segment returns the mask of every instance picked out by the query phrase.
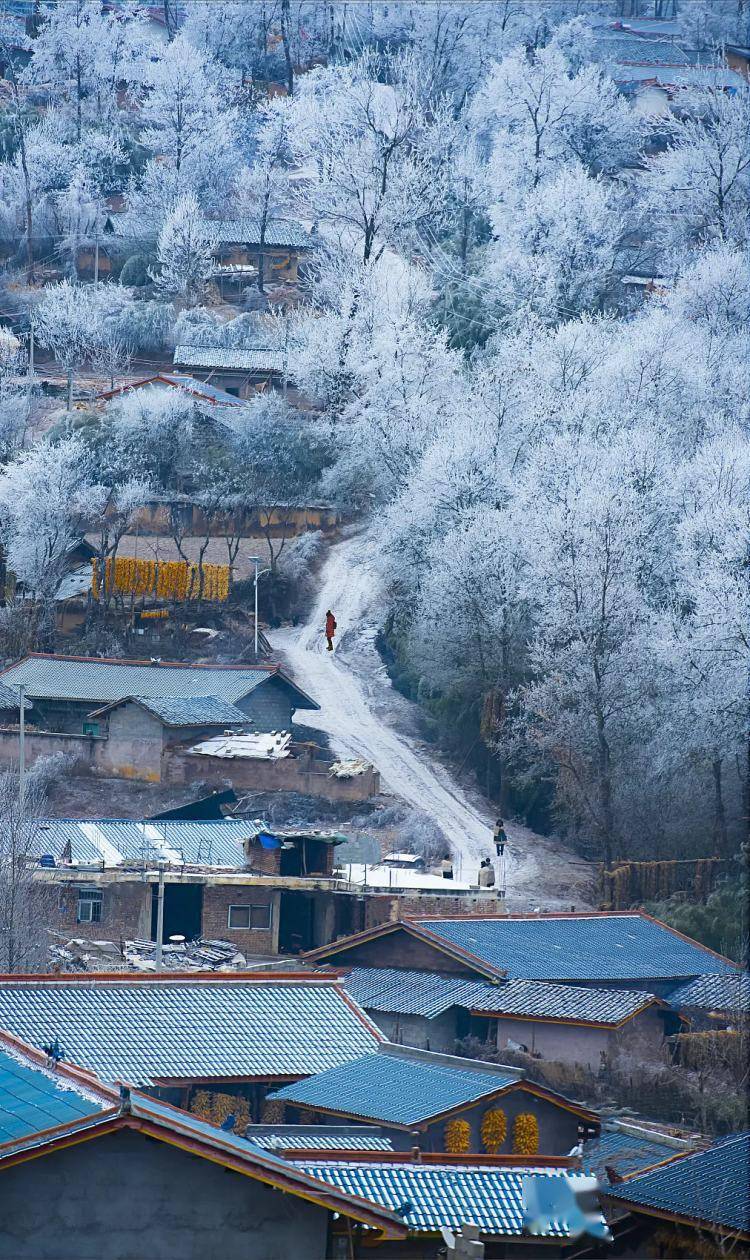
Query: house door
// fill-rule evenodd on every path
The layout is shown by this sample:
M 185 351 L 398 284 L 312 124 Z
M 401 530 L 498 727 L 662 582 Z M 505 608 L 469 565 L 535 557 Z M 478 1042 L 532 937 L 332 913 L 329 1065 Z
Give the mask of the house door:
M 190 940 L 200 938 L 202 930 L 203 888 L 202 884 L 178 884 L 166 883 L 164 889 L 163 942 L 168 942 L 172 935 L 181 935 Z M 155 883 L 152 888 L 151 940 L 156 940 L 158 905 L 158 887 Z
M 293 891 L 283 891 L 280 898 L 279 953 L 299 953 L 312 948 L 314 944 L 314 903 L 312 897 L 304 893 Z

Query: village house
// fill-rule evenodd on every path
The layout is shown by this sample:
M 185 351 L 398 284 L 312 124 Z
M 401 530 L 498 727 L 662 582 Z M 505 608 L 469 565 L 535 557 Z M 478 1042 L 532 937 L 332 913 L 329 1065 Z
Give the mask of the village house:
M 163 942 L 176 935 L 187 940 L 225 940 L 247 957 L 266 958 L 299 953 L 325 943 L 333 936 L 397 917 L 404 895 L 352 889 L 335 867 L 335 852 L 344 837 L 334 831 L 273 825 L 258 819 L 228 818 L 201 819 L 177 816 L 138 821 L 129 819 L 40 819 L 30 824 L 27 845 L 39 902 L 39 914 L 56 936 L 83 942 L 113 941 L 115 956 L 119 957 L 118 941 L 156 941 L 159 885 L 163 883 Z M 451 909 L 464 903 L 471 910 L 481 895 L 476 889 L 453 891 L 449 881 L 443 881 L 443 897 L 449 897 Z M 413 892 L 407 905 L 413 908 L 421 895 Z M 425 908 L 434 908 L 434 899 L 428 895 Z
M 295 1166 L 308 1174 L 354 1194 L 382 1203 L 401 1215 L 408 1229 L 408 1238 L 391 1244 L 385 1237 L 371 1239 L 355 1256 L 392 1257 L 396 1260 L 422 1260 L 445 1255 L 445 1232 L 475 1241 L 475 1247 L 482 1246 L 486 1260 L 539 1256 L 554 1258 L 581 1255 L 583 1240 L 566 1238 L 564 1225 L 554 1222 L 531 1237 L 525 1212 L 529 1178 L 558 1203 L 567 1203 L 566 1225 L 576 1212 L 575 1192 L 584 1186 L 584 1174 L 569 1168 L 570 1161 L 538 1158 L 523 1161 L 523 1167 L 514 1166 L 503 1158 L 421 1154 L 418 1162 L 407 1153 L 383 1155 L 343 1151 L 334 1156 L 312 1151 L 307 1157 L 294 1159 Z M 606 1237 L 607 1229 L 601 1212 L 595 1212 L 587 1225 L 600 1238 Z M 344 1245 L 346 1221 L 336 1229 Z
M 226 940 L 248 957 L 296 953 L 328 940 L 336 928 L 355 926 L 363 920 L 363 898 L 339 890 L 334 875 L 334 848 L 345 840 L 339 833 L 291 827 L 279 828 L 257 820 L 227 818 L 213 821 L 48 818 L 35 822 L 29 841 L 38 864 L 33 874 L 52 929 L 71 938 L 156 941 L 157 935 L 157 903 L 160 874 L 163 885 L 163 942 L 172 938 Z M 54 890 L 54 902 L 49 909 L 49 889 Z
M 616 1238 L 626 1236 L 632 1253 L 645 1257 L 669 1256 L 675 1260 L 692 1260 L 697 1256 L 747 1256 L 750 1242 L 750 1131 L 716 1140 L 708 1149 L 681 1154 L 604 1189 L 601 1198 Z
M 366 1227 L 370 1236 L 402 1237 L 406 1231 L 398 1216 L 372 1200 L 360 1200 L 266 1153 L 242 1137 L 129 1088 L 112 1089 L 92 1074 L 0 1032 L 0 1257 L 13 1260 L 116 1260 L 146 1251 L 157 1260 L 212 1254 L 220 1238 L 221 1254 L 229 1260 L 283 1260 L 294 1255 L 327 1260 L 334 1220 L 348 1220 L 349 1230 Z
M 735 975 L 743 970 L 736 963 L 641 911 L 589 912 L 453 916 L 446 915 L 411 915 L 399 922 L 385 924 L 311 952 L 310 961 L 326 961 L 337 967 L 405 968 L 501 982 L 517 979 L 599 988 L 636 990 L 667 998 L 681 983 L 707 973 Z
M 209 383 L 201 381 L 186 374 L 163 372 L 147 377 L 127 382 L 97 395 L 95 402 L 104 403 L 109 402 L 133 391 L 154 391 L 170 390 L 182 393 L 194 401 L 199 409 L 204 409 L 213 415 L 216 408 L 236 408 L 242 405 L 239 398 Z
M 276 1091 L 271 1100 L 284 1103 L 285 1120 L 290 1123 L 338 1119 L 376 1124 L 390 1137 L 395 1150 L 419 1149 L 432 1152 L 564 1155 L 579 1142 L 598 1133 L 599 1121 L 595 1113 L 543 1087 L 525 1080 L 520 1069 L 384 1043 L 366 1055 Z
M 670 1006 L 681 1015 L 693 1031 L 748 1028 L 750 1024 L 750 975 L 746 972 L 733 974 L 706 974 L 689 981 L 672 992 L 669 999 Z
M 33 701 L 35 722 L 43 729 L 62 733 L 106 736 L 110 720 L 109 707 L 114 702 L 129 699 L 196 702 L 200 697 L 234 705 L 258 731 L 290 730 L 296 709 L 317 710 L 320 706 L 286 675 L 278 664 L 240 665 L 200 665 L 176 662 L 125 660 L 32 653 L 0 673 L 0 679 L 7 687 L 25 686 L 25 694 Z M 136 742 L 149 722 L 159 718 L 134 704 L 121 713 L 118 707 L 115 725 L 121 739 L 128 728 Z
M 246 217 L 241 219 L 205 220 L 204 229 L 217 241 L 213 253 L 215 262 L 213 275 L 218 285 L 221 297 L 228 300 L 240 300 L 247 286 L 258 284 L 262 288 L 278 285 L 296 285 L 299 278 L 299 265 L 310 256 L 312 245 L 311 235 L 301 223 L 270 216 L 264 224 L 260 219 Z
M 268 1090 L 375 1051 L 383 1036 L 351 1000 L 336 977 L 277 971 L 269 972 L 122 974 L 19 975 L 0 977 L 0 1029 L 36 1048 L 56 1044 L 63 1061 L 92 1072 L 105 1084 L 122 1083 L 142 1088 L 154 1097 L 205 1115 L 226 1098 L 245 1122 L 276 1118 L 266 1112 L 265 1100 Z
M 666 1003 L 647 992 L 579 987 L 520 979 L 496 983 L 439 973 L 392 968 L 354 968 L 344 977 L 348 991 L 393 1042 L 453 1053 L 457 1042 L 470 1035 L 501 1050 L 519 1048 L 535 1057 L 582 1065 L 598 1072 L 604 1055 L 610 1060 L 623 1051 L 637 1052 L 652 1058 L 664 1043 L 666 1017 L 671 1015 Z
M 291 402 L 297 404 L 300 400 L 296 392 L 288 390 L 288 368 L 285 350 L 264 347 L 250 348 L 210 347 L 181 344 L 176 347 L 173 360 L 175 367 L 186 368 L 196 379 L 215 385 L 228 394 L 238 399 L 247 399 L 271 389 L 284 391 Z

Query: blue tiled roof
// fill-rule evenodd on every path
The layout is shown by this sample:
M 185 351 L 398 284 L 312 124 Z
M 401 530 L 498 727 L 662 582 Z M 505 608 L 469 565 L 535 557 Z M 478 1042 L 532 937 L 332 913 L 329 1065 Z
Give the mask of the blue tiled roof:
M 675 1157 L 680 1151 L 676 1143 L 659 1142 L 657 1135 L 648 1136 L 611 1130 L 605 1126 L 598 1137 L 589 1140 L 584 1144 L 582 1163 L 585 1169 L 597 1175 L 606 1183 L 605 1167 L 611 1167 L 623 1177 Z M 685 1143 L 683 1153 L 690 1147 Z
M 5 685 L 4 683 L 0 683 L 0 710 L 13 710 L 18 712 L 20 703 L 18 690 Z M 32 702 L 27 698 L 24 699 L 24 709 L 27 710 L 32 707 Z
M 204 220 L 205 227 L 217 240 L 219 244 L 230 244 L 259 245 L 262 233 L 260 219 L 245 217 L 240 219 Z M 309 231 L 297 220 L 271 219 L 265 224 L 264 242 L 267 247 L 309 247 L 312 243 Z
M 607 1197 L 620 1204 L 662 1212 L 732 1232 L 750 1233 L 750 1132 L 744 1132 L 719 1141 L 706 1150 L 680 1158 L 659 1168 L 628 1180 L 607 1192 Z
M 104 862 L 105 866 L 133 863 L 165 861 L 173 864 L 202 865 L 241 869 L 247 865 L 242 841 L 256 838 L 260 829 L 256 821 L 233 819 L 207 821 L 175 820 L 138 821 L 127 819 L 64 819 L 46 818 L 35 824 L 31 835 L 34 851 L 39 854 L 48 853 L 60 860 L 69 844 L 72 864 Z
M 238 980 L 230 976 L 208 980 L 113 977 L 24 981 L 19 978 L 0 982 L 0 1026 L 37 1048 L 56 1036 L 69 1062 L 94 1070 L 102 1080 L 146 1084 L 157 1078 L 189 1078 L 295 1076 L 319 1072 L 373 1051 L 380 1039 L 356 1008 L 349 1005 L 339 984 L 309 980 Z
M 0 1144 L 58 1126 L 102 1110 L 105 1105 L 65 1084 L 64 1078 L 56 1078 L 51 1074 L 24 1062 L 0 1049 Z
M 607 1025 L 618 1024 L 630 1018 L 654 1002 L 653 994 L 640 991 L 579 987 L 534 980 L 515 979 L 499 985 L 485 985 L 471 1003 L 471 1009 L 491 1014 L 554 1020 L 568 1020 Z
M 123 699 L 120 703 L 132 700 L 141 705 L 163 721 L 165 725 L 172 727 L 250 725 L 250 720 L 247 714 L 230 702 L 214 696 L 152 697 L 132 696 Z
M 414 920 L 424 930 L 463 949 L 509 977 L 557 981 L 606 981 L 690 978 L 706 972 L 709 967 L 714 972 L 731 973 L 737 969 L 697 943 L 684 939 L 666 926 L 635 913 L 567 917 L 550 915 L 521 918 L 505 917 Z
M 523 1234 L 523 1182 L 525 1177 L 557 1178 L 565 1175 L 566 1170 L 479 1167 L 442 1165 L 309 1161 L 294 1161 L 305 1172 L 351 1194 L 357 1195 L 396 1211 L 408 1204 L 410 1209 L 402 1216 L 411 1233 L 435 1233 L 444 1227 L 455 1229 L 467 1222 L 475 1223 L 483 1235 L 519 1237 Z M 568 1233 L 567 1221 L 558 1221 L 550 1228 L 547 1237 L 565 1237 Z M 571 1174 L 574 1181 L 583 1174 Z
M 675 990 L 670 997 L 670 1004 L 676 1009 L 688 1008 L 750 1013 L 750 977 L 746 972 L 734 975 L 708 974 L 700 976 Z
M 285 1088 L 274 1094 L 275 1098 L 317 1110 L 328 1111 L 406 1127 L 426 1121 L 456 1107 L 469 1104 L 517 1083 L 519 1075 L 502 1069 L 495 1071 L 470 1068 L 466 1060 L 456 1060 L 457 1067 L 448 1066 L 447 1056 L 436 1056 L 432 1062 L 427 1055 L 407 1057 L 399 1053 L 373 1053 Z
M 118 700 L 128 696 L 171 698 L 210 696 L 234 703 L 273 677 L 279 678 L 294 691 L 296 707 L 313 708 L 319 707 L 274 665 L 253 668 L 192 666 L 172 663 L 153 664 L 143 661 L 128 662 L 45 655 L 30 655 L 3 672 L 0 682 L 15 686 L 23 682 L 30 697 L 66 699 L 96 703 Z
M 471 1007 L 486 991 L 495 988 L 491 984 L 465 980 L 458 977 L 429 972 L 392 968 L 354 968 L 345 978 L 346 987 L 356 1002 L 365 1009 L 406 1014 L 421 1015 L 431 1020 L 454 1006 Z

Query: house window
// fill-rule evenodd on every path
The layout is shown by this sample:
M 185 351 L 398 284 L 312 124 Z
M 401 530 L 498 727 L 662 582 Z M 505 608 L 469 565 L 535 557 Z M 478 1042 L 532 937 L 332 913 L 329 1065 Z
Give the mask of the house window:
M 100 922 L 102 917 L 102 909 L 103 893 L 98 890 L 79 890 L 78 895 L 76 919 L 78 923 L 89 923 Z
M 230 905 L 228 913 L 228 928 L 233 929 L 269 930 L 271 926 L 271 905 Z
M 100 724 L 97 722 L 83 722 L 83 735 L 98 736 L 100 735 Z

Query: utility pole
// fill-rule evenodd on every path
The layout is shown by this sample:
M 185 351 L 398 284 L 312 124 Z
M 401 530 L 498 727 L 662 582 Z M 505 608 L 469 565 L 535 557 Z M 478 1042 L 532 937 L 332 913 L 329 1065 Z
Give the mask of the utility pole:
M 267 567 L 259 572 L 260 557 L 255 556 L 248 557 L 250 562 L 254 564 L 254 654 L 257 661 L 259 646 L 258 611 L 258 587 L 259 577 L 270 571 Z
M 161 972 L 163 968 L 163 936 L 164 914 L 164 862 L 159 862 L 158 867 L 157 915 L 156 935 L 155 968 L 157 972 Z
M 20 684 L 18 688 L 19 694 L 19 805 L 21 814 L 23 817 L 25 802 L 25 684 Z
M 34 355 L 35 347 L 33 318 L 30 322 L 29 341 L 28 377 L 33 379 L 34 371 Z
M 94 285 L 97 286 L 99 282 L 99 250 L 98 227 L 97 228 L 97 234 L 95 242 L 94 272 Z

